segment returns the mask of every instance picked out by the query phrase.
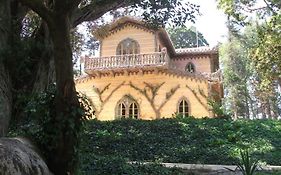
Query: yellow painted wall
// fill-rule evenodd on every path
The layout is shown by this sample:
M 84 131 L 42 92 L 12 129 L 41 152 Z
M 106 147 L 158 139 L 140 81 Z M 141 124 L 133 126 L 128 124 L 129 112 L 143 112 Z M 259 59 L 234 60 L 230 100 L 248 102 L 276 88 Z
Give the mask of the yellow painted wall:
M 198 73 L 211 73 L 211 65 L 210 56 L 205 56 L 203 57 L 196 58 L 188 57 L 184 57 L 180 59 L 177 58 L 177 59 L 171 61 L 173 65 L 174 65 L 180 70 L 185 71 L 185 68 L 188 63 L 191 62 L 195 65 L 195 71 Z
M 120 76 L 110 77 L 110 76 L 92 79 L 81 83 L 77 83 L 76 86 L 77 90 L 87 94 L 93 101 L 94 105 L 99 109 L 101 104 L 97 95 L 93 90 L 93 86 L 103 89 L 106 85 L 111 84 L 108 90 L 105 91 L 103 95 L 103 99 L 107 97 L 111 92 L 114 88 L 124 81 L 126 82 L 121 88 L 114 92 L 110 99 L 105 104 L 103 109 L 100 113 L 98 117 L 99 120 L 111 120 L 115 119 L 115 108 L 118 102 L 124 95 L 129 94 L 135 98 L 138 103 L 140 107 L 140 119 L 155 119 L 155 114 L 151 106 L 145 97 L 133 88 L 128 85 L 130 81 L 138 87 L 143 87 L 145 86 L 143 82 L 154 84 L 165 82 L 165 83 L 160 89 L 158 94 L 155 99 L 157 106 L 158 106 L 164 101 L 166 97 L 166 93 L 170 91 L 170 89 L 180 84 L 180 88 L 176 92 L 161 110 L 161 117 L 172 117 L 172 115 L 176 113 L 177 109 L 177 105 L 180 98 L 185 97 L 189 100 L 190 106 L 190 114 L 198 118 L 212 115 L 205 109 L 194 95 L 186 86 L 187 85 L 191 88 L 196 91 L 198 96 L 205 105 L 207 105 L 207 100 L 201 96 L 199 92 L 198 93 L 199 88 L 203 90 L 205 94 L 208 94 L 208 85 L 206 81 L 202 81 L 183 77 L 179 77 L 172 75 L 163 74 L 161 73 L 157 74 L 151 73 L 153 74 L 147 74 L 141 75 L 137 74 L 125 76 Z
M 125 40 L 123 39 L 130 38 L 135 40 L 139 42 L 140 48 L 140 53 L 150 53 L 155 52 L 155 35 L 152 33 L 135 27 L 135 26 L 128 25 L 122 29 L 113 34 L 110 35 L 102 40 L 101 51 L 101 55 L 102 57 L 116 55 L 116 49 L 120 41 Z

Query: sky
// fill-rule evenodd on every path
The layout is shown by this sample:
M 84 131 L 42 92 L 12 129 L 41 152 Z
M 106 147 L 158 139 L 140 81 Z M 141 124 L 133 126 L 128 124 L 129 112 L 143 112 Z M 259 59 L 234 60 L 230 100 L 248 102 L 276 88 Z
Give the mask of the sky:
M 197 16 L 195 24 L 191 23 L 192 22 L 187 23 L 187 27 L 194 26 L 196 27 L 199 32 L 201 32 L 210 45 L 210 47 L 216 46 L 219 42 L 223 42 L 226 41 L 227 30 L 226 25 L 226 17 L 221 10 L 218 10 L 216 0 L 182 0 L 185 2 L 190 2 L 195 4 L 200 5 L 200 9 L 201 16 Z M 80 32 L 84 33 L 83 32 L 83 30 L 85 30 L 82 25 Z M 90 53 L 86 53 L 82 53 L 87 55 Z
M 189 23 L 186 26 L 193 25 L 197 28 L 197 30 L 201 32 L 205 38 L 209 43 L 211 47 L 217 45 L 218 42 L 223 42 L 226 40 L 227 30 L 225 22 L 226 24 L 226 17 L 221 10 L 218 10 L 216 0 L 184 0 L 195 4 L 201 5 L 200 6 L 200 12 L 202 15 L 197 17 L 196 22 L 195 24 Z

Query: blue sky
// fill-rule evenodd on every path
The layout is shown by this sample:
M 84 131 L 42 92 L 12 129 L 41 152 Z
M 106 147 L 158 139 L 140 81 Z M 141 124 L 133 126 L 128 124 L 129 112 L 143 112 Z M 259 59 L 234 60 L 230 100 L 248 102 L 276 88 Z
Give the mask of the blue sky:
M 187 26 L 192 25 L 196 26 L 198 30 L 202 33 L 211 46 L 215 46 L 218 42 L 222 42 L 226 40 L 227 31 L 226 24 L 226 17 L 221 10 L 218 10 L 216 0 L 183 0 L 187 2 L 189 2 L 200 5 L 200 12 L 202 15 L 197 17 L 196 24 L 188 23 Z

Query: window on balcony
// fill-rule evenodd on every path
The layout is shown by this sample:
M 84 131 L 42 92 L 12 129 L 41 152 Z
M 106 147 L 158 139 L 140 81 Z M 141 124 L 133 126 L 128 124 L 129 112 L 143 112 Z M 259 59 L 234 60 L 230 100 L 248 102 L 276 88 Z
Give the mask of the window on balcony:
M 179 114 L 185 117 L 189 115 L 189 107 L 188 102 L 186 98 L 183 98 L 179 101 L 178 106 L 178 114 Z
M 140 48 L 138 42 L 130 38 L 128 38 L 123 40 L 118 44 L 116 52 L 116 55 L 120 55 L 135 54 L 139 54 L 140 52 Z
M 195 71 L 195 65 L 192 63 L 190 62 L 186 65 L 185 70 L 190 73 L 194 73 Z
M 139 117 L 139 106 L 137 102 L 131 97 L 129 96 L 125 96 L 117 103 L 116 116 L 117 119 L 124 118 L 129 118 L 138 119 Z

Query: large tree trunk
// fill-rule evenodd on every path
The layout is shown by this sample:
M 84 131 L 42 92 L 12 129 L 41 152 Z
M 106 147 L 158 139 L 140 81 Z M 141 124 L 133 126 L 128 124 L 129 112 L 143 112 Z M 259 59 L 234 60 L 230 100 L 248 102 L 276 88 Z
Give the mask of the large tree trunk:
M 12 103 L 12 98 L 10 82 L 10 78 L 6 69 L 3 62 L 5 58 L 3 54 L 9 46 L 8 39 L 9 41 L 9 33 L 11 30 L 11 18 L 10 1 L 8 0 L 4 0 L 6 1 L 0 1 L 0 34 L 0 66 L 0 137 L 6 135 L 8 130 L 8 125 L 11 117 Z
M 10 79 L 7 72 L 1 62 L 0 65 L 0 137 L 7 135 L 9 123 L 11 118 L 12 108 L 12 96 L 10 83 Z
M 49 162 L 50 167 L 53 172 L 58 175 L 64 175 L 68 173 L 73 174 L 75 167 L 76 163 L 73 158 L 75 154 L 75 148 L 78 142 L 77 132 L 74 131 L 81 127 L 80 119 L 80 115 L 73 115 L 69 108 L 77 107 L 78 103 L 73 76 L 73 69 L 72 54 L 70 42 L 70 32 L 69 27 L 70 27 L 68 15 L 67 14 L 55 13 L 54 17 L 49 25 L 51 37 L 53 42 L 54 48 L 55 68 L 56 80 L 57 92 L 55 101 L 56 109 L 56 121 L 60 122 L 57 129 L 59 134 L 57 141 L 58 145 L 55 149 L 54 155 Z
M 47 24 L 44 22 L 42 22 L 39 31 L 36 35 L 36 40 L 44 45 L 44 49 L 42 53 L 39 57 L 39 59 L 36 66 L 37 70 L 36 75 L 31 88 L 32 89 L 32 93 L 39 93 L 45 90 L 46 90 L 47 86 L 55 82 L 54 54 L 52 48 L 52 44 Z

